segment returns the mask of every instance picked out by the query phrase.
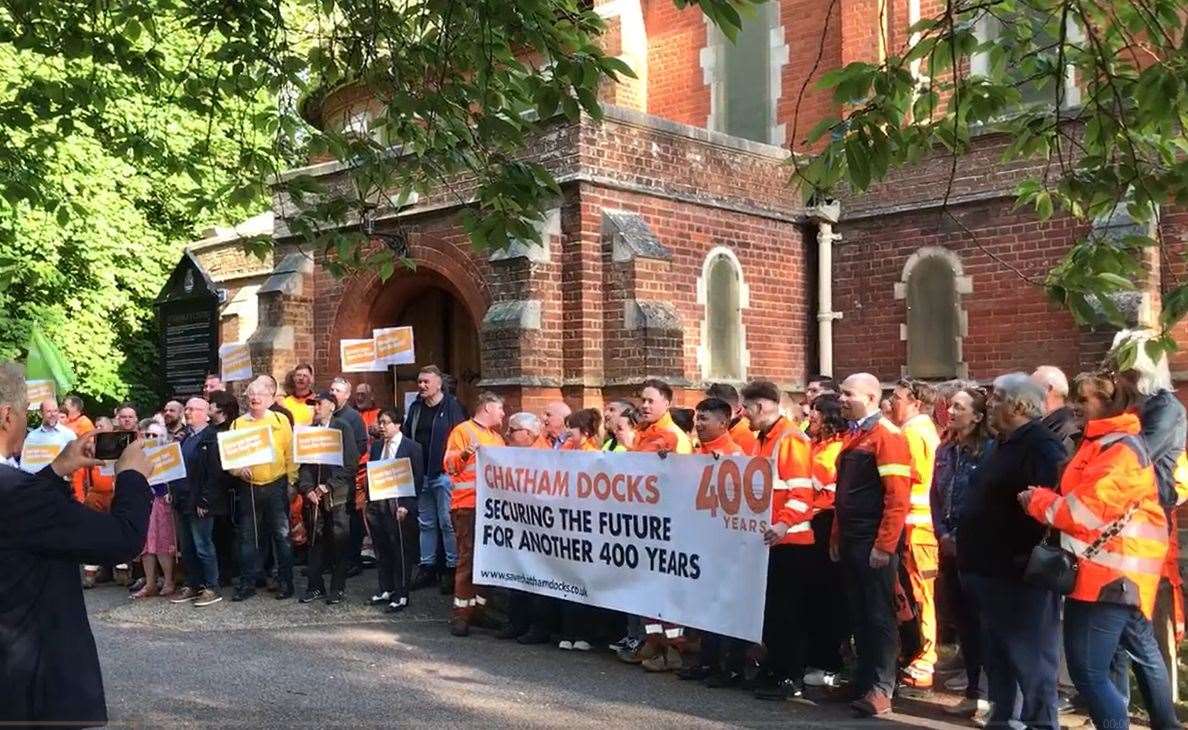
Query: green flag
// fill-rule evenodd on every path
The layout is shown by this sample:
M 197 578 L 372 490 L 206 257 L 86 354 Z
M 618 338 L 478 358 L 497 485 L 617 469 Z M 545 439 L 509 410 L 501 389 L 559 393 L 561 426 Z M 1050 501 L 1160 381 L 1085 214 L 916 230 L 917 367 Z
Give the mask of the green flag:
M 73 386 L 74 376 L 69 365 L 57 349 L 42 333 L 38 325 L 33 325 L 27 347 L 26 380 L 52 380 L 59 397 L 70 392 Z

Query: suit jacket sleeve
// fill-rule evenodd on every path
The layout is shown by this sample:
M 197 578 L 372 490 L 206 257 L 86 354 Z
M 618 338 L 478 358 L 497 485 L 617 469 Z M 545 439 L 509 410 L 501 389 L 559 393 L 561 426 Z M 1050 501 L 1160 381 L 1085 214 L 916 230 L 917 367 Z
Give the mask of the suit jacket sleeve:
M 122 562 L 135 558 L 144 548 L 151 501 L 148 480 L 139 473 L 128 471 L 120 473 L 115 480 L 115 491 L 109 514 L 98 512 L 71 499 L 64 483 L 48 466 L 31 478 L 34 482 L 10 490 L 4 529 L 5 538 L 0 541 L 14 549 L 91 564 Z

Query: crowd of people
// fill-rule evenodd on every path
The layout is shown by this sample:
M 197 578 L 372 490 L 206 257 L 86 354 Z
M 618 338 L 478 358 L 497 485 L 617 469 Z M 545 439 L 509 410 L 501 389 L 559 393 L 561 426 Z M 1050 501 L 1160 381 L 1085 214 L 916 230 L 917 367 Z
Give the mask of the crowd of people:
M 1167 368 L 1140 355 L 1135 365 L 1079 374 L 1071 383 L 1057 367 L 1001 375 L 986 388 L 971 382 L 930 383 L 905 378 L 886 391 L 872 374 L 810 378 L 802 403 L 792 404 L 772 381 L 711 385 L 693 409 L 676 409 L 671 386 L 647 379 L 634 396 L 575 411 L 561 401 L 508 416 L 500 396 L 481 392 L 468 415 L 436 366 L 419 371 L 417 397 L 405 413 L 377 406 L 369 386 L 337 378 L 317 393 L 313 369 L 303 364 L 287 375 L 282 393 L 268 375 L 250 382 L 240 403 L 212 374 L 201 396 L 170 402 L 144 421 L 129 403 L 91 424 L 78 398 L 40 404 L 41 423 L 27 438 L 62 444 L 91 430 L 138 430 L 147 442 L 179 441 L 188 476 L 154 488 L 149 528 L 131 596 L 203 607 L 219 602 L 229 584 L 233 601 L 250 600 L 265 588 L 279 601 L 296 596 L 295 565 L 305 562 L 301 602 L 343 602 L 346 581 L 374 563 L 378 580 L 370 603 L 396 613 L 408 607 L 411 592 L 433 586 L 453 595 L 449 630 L 461 638 L 477 625 L 524 644 L 555 642 L 561 650 L 589 651 L 607 634 L 620 660 L 716 687 L 745 687 L 762 699 L 789 699 L 813 690 L 868 717 L 889 712 L 895 692 L 927 692 L 942 683 L 965 696 L 951 711 L 984 723 L 1058 727 L 1063 675 L 1098 727 L 1126 727 L 1132 670 L 1154 728 L 1178 727 L 1167 673 L 1151 625 L 1161 579 L 1180 589 L 1174 554 L 1174 509 L 1188 492 L 1184 409 L 1171 391 Z M 505 446 L 540 449 L 760 456 L 774 460 L 772 515 L 757 550 L 770 550 L 762 645 L 513 590 L 494 595 L 473 581 L 476 462 L 480 447 Z M 264 425 L 272 435 L 273 462 L 229 471 L 220 466 L 217 433 Z M 342 432 L 343 466 L 294 464 L 290 444 L 298 425 L 327 426 Z M 413 464 L 416 497 L 371 501 L 365 463 L 402 456 Z M 111 507 L 112 477 L 99 466 L 72 475 L 75 499 L 100 512 Z M 86 588 L 111 574 L 122 581 L 136 566 L 87 566 L 82 576 Z M 1037 564 L 1048 553 L 1073 563 L 1063 587 Z M 939 648 L 946 635 L 954 638 L 961 652 L 942 665 Z M 175 557 L 179 552 L 186 585 L 176 585 Z

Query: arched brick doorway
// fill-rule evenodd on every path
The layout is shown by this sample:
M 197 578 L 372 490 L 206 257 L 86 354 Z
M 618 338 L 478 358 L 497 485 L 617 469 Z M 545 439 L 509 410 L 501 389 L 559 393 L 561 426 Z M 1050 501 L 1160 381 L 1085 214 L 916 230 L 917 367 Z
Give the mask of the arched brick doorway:
M 421 268 L 416 271 L 394 277 L 381 287 L 368 312 L 369 329 L 394 326 L 413 326 L 417 363 L 392 367 L 380 396 L 402 408 L 406 393 L 415 392 L 418 369 L 433 363 L 452 376 L 456 383 L 456 394 L 465 406 L 469 407 L 477 390 L 476 386 L 481 376 L 481 364 L 479 340 L 475 319 L 467 303 L 447 279 L 433 271 Z

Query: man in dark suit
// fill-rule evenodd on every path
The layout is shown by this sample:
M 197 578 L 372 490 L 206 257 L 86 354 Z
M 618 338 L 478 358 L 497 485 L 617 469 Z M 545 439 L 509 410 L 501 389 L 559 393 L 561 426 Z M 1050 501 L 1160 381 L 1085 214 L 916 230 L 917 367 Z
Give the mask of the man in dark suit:
M 367 502 L 366 515 L 376 554 L 379 591 L 371 600 L 374 605 L 387 603 L 387 612 L 398 612 L 407 607 L 411 580 L 410 573 L 419 561 L 417 504 L 424 483 L 424 461 L 421 446 L 413 439 L 402 435 L 399 416 L 391 409 L 384 409 L 376 421 L 382 435 L 371 445 L 369 461 L 408 458 L 411 465 L 415 488 L 415 496 Z
M 79 580 L 79 564 L 116 563 L 133 559 L 144 548 L 150 505 L 150 492 L 146 477 L 152 470 L 138 440 L 127 448 L 116 463 L 115 493 L 109 514 L 99 513 L 73 500 L 68 479 L 76 470 L 101 464 L 94 457 L 94 432 L 69 444 L 50 465 L 32 475 L 15 468 L 27 427 L 24 373 L 18 365 L 0 363 L 0 672 L 0 723 L 47 723 L 59 727 L 100 725 L 107 719 L 101 672 Z

